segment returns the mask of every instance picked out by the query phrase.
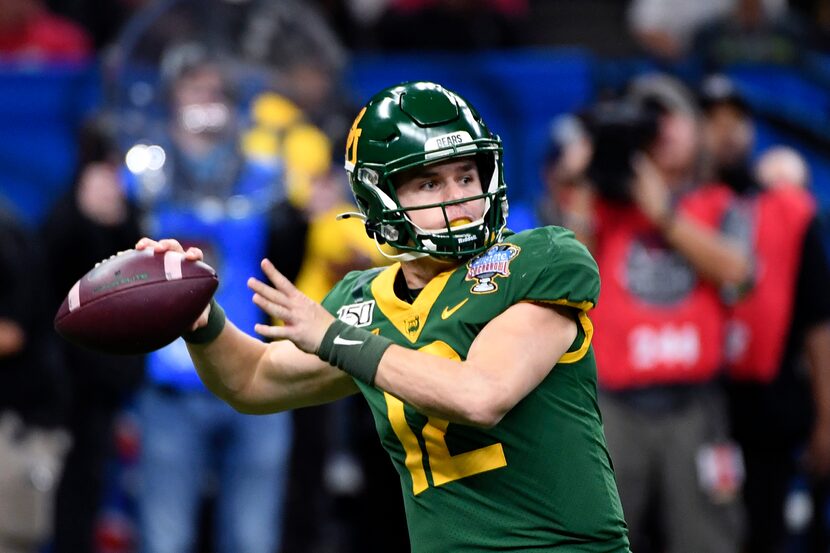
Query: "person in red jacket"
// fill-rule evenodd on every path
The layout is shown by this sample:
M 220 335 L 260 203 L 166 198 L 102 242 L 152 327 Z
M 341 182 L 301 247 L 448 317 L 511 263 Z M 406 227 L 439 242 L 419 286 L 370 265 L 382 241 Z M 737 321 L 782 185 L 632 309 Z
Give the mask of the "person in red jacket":
M 784 549 L 784 500 L 799 466 L 796 450 L 806 444 L 802 467 L 814 478 L 825 479 L 830 475 L 830 291 L 827 286 L 830 276 L 821 240 L 814 199 L 807 189 L 797 186 L 762 187 L 753 174 L 749 156 L 755 138 L 750 109 L 733 82 L 717 74 L 703 81 L 700 100 L 704 108 L 704 137 L 717 177 L 737 194 L 721 224 L 726 232 L 742 242 L 744 249 L 753 253 L 753 286 L 730 304 L 726 349 L 731 422 L 734 435 L 741 446 L 746 465 L 746 479 L 743 496 L 748 516 L 747 550 L 756 553 L 778 553 Z M 821 527 L 825 517 L 816 516 Z M 815 513 L 824 512 L 818 504 Z
M 723 359 L 722 346 L 726 320 L 719 288 L 738 285 L 750 275 L 749 257 L 717 228 L 732 195 L 726 186 L 702 186 L 697 170 L 699 135 L 698 111 L 693 95 L 679 82 L 665 75 L 645 75 L 632 82 L 628 95 L 616 105 L 599 104 L 589 117 L 595 148 L 587 173 L 597 193 L 586 237 L 603 275 L 602 297 L 591 318 L 599 331 L 594 341 L 605 428 L 634 552 L 736 553 L 742 515 L 738 498 L 741 468 L 737 447 L 729 443 L 721 390 L 717 382 Z
M 0 60 L 47 62 L 82 62 L 90 59 L 92 55 L 91 41 L 85 30 L 71 21 L 50 12 L 40 0 L 0 0 Z

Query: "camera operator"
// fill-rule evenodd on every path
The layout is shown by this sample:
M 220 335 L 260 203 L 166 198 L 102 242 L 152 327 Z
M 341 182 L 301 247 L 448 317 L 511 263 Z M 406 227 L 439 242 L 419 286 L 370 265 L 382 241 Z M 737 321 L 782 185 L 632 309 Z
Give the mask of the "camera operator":
M 699 117 L 692 95 L 678 82 L 663 75 L 648 75 L 635 80 L 625 101 L 598 106 L 586 117 L 594 139 L 594 154 L 587 173 L 597 192 L 589 241 L 603 277 L 602 299 L 592 318 L 601 331 L 594 340 L 608 444 L 615 466 L 623 507 L 631 531 L 632 551 L 735 553 L 742 519 L 737 500 L 743 466 L 738 449 L 728 442 L 721 392 L 716 381 L 722 362 L 724 315 L 719 294 L 722 286 L 741 287 L 750 273 L 750 261 L 740 247 L 718 234 L 718 226 L 732 193 L 724 186 L 700 186 L 696 174 L 699 150 Z
M 723 228 L 752 251 L 756 270 L 752 289 L 731 303 L 726 346 L 730 420 L 734 437 L 741 447 L 746 461 L 746 481 L 742 495 L 748 519 L 745 549 L 754 553 L 777 553 L 786 549 L 785 502 L 795 476 L 802 470 L 813 486 L 815 513 L 823 512 L 830 480 L 830 292 L 827 286 L 830 274 L 824 252 L 815 201 L 810 192 L 794 181 L 771 181 L 766 188 L 753 174 L 751 156 L 756 132 L 751 110 L 736 84 L 723 75 L 712 75 L 703 81 L 699 95 L 704 112 L 704 143 L 715 176 L 734 191 L 736 197 L 724 220 Z M 825 516 L 815 516 L 809 551 L 828 551 Z M 806 181 L 806 166 L 801 165 L 801 178 Z M 790 160 L 798 153 L 784 150 Z M 798 176 L 798 157 L 793 176 Z M 794 454 L 803 447 L 803 457 Z

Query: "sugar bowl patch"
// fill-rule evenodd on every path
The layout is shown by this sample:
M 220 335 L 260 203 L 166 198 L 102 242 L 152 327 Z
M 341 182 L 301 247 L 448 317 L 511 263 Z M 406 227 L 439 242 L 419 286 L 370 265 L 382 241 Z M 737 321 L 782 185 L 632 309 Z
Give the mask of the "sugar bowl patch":
M 518 256 L 521 250 L 517 245 L 506 243 L 494 245 L 482 254 L 470 260 L 467 264 L 467 274 L 465 280 L 470 281 L 475 280 L 476 284 L 472 286 L 471 292 L 477 294 L 485 294 L 492 293 L 498 290 L 497 277 L 506 277 L 510 275 L 509 266 L 512 260 Z

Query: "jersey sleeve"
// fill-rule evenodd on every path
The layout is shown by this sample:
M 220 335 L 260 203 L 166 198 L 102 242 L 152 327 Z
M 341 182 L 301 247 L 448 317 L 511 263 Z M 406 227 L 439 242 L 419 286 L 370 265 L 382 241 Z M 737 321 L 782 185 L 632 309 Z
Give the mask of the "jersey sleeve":
M 351 288 L 356 272 L 351 272 L 344 276 L 342 280 L 335 284 L 322 300 L 321 305 L 330 313 L 336 317 L 338 309 L 345 303 L 344 299 L 348 294 L 348 290 Z
M 512 292 L 514 302 L 523 301 L 534 301 L 559 304 L 573 307 L 581 311 L 587 311 L 594 307 L 598 300 L 600 285 L 599 271 L 596 263 L 584 245 L 576 239 L 572 231 L 559 227 L 545 227 L 514 236 L 514 243 L 522 249 L 510 271 L 520 277 L 513 282 L 515 288 Z
M 349 272 L 337 283 L 331 289 L 321 302 L 322 306 L 333 315 L 337 316 L 339 308 L 347 304 L 351 304 L 365 301 L 365 290 L 366 286 L 383 268 L 381 268 Z

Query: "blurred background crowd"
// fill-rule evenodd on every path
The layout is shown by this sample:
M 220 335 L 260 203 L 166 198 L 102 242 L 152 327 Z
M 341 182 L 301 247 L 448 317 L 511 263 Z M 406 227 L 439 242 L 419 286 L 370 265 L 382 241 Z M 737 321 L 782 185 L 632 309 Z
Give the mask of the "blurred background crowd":
M 387 262 L 355 219 L 335 221 L 336 214 L 354 210 L 342 167 L 345 140 L 358 107 L 376 90 L 407 80 L 434 80 L 469 98 L 504 141 L 512 230 L 553 223 L 568 227 L 589 247 L 600 265 L 604 289 L 595 315 L 600 401 L 634 551 L 638 553 L 829 553 L 830 541 L 830 221 L 830 0 L 119 0 L 0 0 L 0 422 L 0 553 L 336 553 L 409 550 L 397 475 L 377 442 L 369 411 L 359 398 L 272 416 L 242 416 L 208 393 L 197 379 L 181 340 L 146 357 L 107 356 L 75 348 L 54 336 L 51 318 L 71 285 L 96 263 L 149 234 L 201 247 L 221 277 L 219 300 L 239 327 L 251 331 L 260 317 L 244 284 L 265 255 L 305 293 L 319 301 L 345 272 Z

